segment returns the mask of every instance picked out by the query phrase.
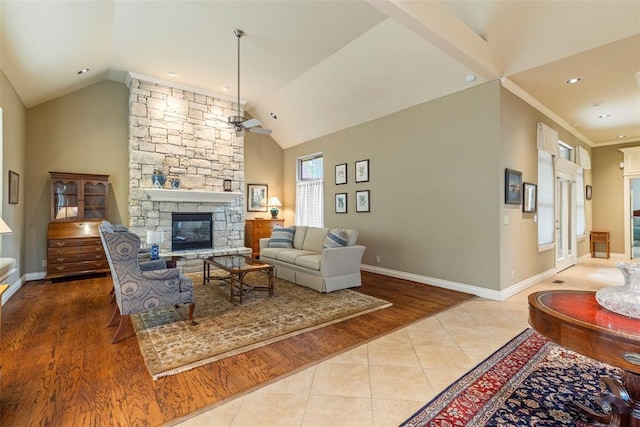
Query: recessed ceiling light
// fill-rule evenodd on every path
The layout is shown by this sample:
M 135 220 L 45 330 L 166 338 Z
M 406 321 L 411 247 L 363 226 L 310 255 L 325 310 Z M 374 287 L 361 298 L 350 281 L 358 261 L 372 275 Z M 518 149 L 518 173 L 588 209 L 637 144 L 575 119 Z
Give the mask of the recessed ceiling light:
M 476 80 L 476 76 L 475 74 L 471 74 L 466 76 L 466 81 L 468 82 L 472 82 Z
M 573 84 L 577 83 L 581 81 L 581 78 L 579 77 L 574 77 L 569 79 L 565 82 L 568 84 Z
M 177 75 L 178 74 L 174 71 L 168 71 L 167 74 L 172 77 Z
M 77 75 L 81 75 L 87 73 L 89 70 L 89 68 L 84 68 L 77 71 Z
M 229 86 L 225 86 L 227 85 L 223 86 L 222 87 L 221 86 L 222 90 L 227 91 L 230 89 Z
M 276 113 L 272 112 L 271 111 L 270 115 L 273 119 L 277 119 L 277 117 Z
M 623 134 L 620 135 L 618 135 L 617 138 L 622 139 L 620 138 L 624 138 L 627 136 Z
M 575 127 L 579 126 L 579 123 L 577 122 L 573 122 L 571 125 Z
M 603 114 L 598 116 L 600 118 L 607 118 L 611 116 L 610 114 Z

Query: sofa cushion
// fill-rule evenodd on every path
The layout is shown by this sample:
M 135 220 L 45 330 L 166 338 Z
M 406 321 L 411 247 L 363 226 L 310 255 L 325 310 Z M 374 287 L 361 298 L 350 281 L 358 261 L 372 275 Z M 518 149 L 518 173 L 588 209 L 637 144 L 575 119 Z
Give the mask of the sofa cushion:
M 274 228 L 268 245 L 271 248 L 292 248 L 295 230 L 295 226 L 285 228 L 281 227 Z
M 347 242 L 346 246 L 352 246 L 356 244 L 357 239 L 358 235 L 358 231 L 353 229 L 344 229 L 343 231 L 346 233 L 347 237 Z
M 276 255 L 276 259 L 280 261 L 292 264 L 295 264 L 296 259 L 301 256 L 310 255 L 317 255 L 317 252 L 301 250 L 294 249 L 285 250 L 279 251 Z
M 296 231 L 294 237 L 293 247 L 297 249 L 303 249 L 303 245 L 308 227 L 306 226 L 296 226 Z
M 328 234 L 323 243 L 323 248 L 330 248 L 343 247 L 347 245 L 347 241 L 348 237 L 345 231 L 340 229 L 332 229 Z
M 291 248 L 271 248 L 267 247 L 265 248 L 261 248 L 260 253 L 260 258 L 266 258 L 277 259 L 277 255 L 279 252 L 288 250 Z
M 302 249 L 312 251 L 319 253 L 323 251 L 323 244 L 325 239 L 328 234 L 329 230 L 328 228 L 308 227 L 304 241 Z
M 321 270 L 320 269 L 322 256 L 318 254 L 314 255 L 304 255 L 297 257 L 295 261 L 295 265 L 317 271 Z

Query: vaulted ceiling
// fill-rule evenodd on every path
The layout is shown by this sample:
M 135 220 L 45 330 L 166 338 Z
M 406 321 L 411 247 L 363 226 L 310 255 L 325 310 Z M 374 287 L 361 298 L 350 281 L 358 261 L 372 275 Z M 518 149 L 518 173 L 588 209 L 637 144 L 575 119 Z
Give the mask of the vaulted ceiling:
M 241 40 L 241 96 L 249 113 L 273 131 L 272 136 L 283 149 L 492 80 L 502 79 L 503 84 L 593 146 L 640 140 L 640 1 L 482 1 L 325 0 L 199 1 L 137 1 L 115 0 L 85 1 L 32 1 L 0 0 L 0 67 L 28 108 L 106 79 L 122 81 L 131 72 L 235 99 L 237 87 L 236 27 L 247 33 Z M 565 81 L 576 76 L 582 81 L 571 85 Z M 77 71 L 86 67 L 91 71 L 78 76 Z

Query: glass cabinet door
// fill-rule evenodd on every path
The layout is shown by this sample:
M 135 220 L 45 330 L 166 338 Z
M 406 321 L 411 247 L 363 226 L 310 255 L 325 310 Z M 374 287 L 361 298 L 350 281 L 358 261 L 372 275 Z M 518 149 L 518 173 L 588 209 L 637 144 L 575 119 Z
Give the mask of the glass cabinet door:
M 63 181 L 59 180 L 54 183 L 54 216 L 56 220 L 78 219 L 79 205 L 78 184 L 74 181 Z
M 104 182 L 85 181 L 84 184 L 84 207 L 83 205 L 84 218 L 89 219 L 106 219 L 106 186 Z

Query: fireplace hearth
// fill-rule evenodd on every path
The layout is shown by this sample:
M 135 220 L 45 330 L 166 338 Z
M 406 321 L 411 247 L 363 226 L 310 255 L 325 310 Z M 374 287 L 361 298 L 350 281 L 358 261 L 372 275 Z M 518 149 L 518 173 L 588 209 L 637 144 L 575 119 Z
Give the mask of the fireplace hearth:
M 209 249 L 213 248 L 213 222 L 211 213 L 172 213 L 172 251 L 180 251 L 194 249 Z

